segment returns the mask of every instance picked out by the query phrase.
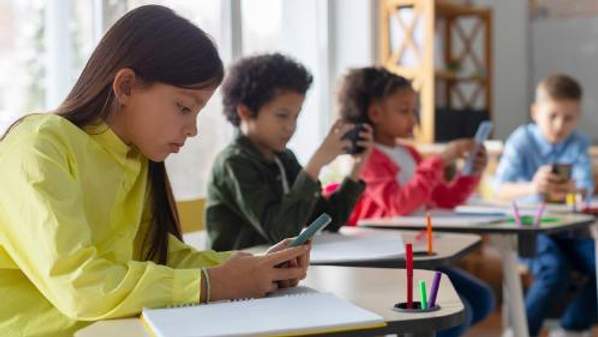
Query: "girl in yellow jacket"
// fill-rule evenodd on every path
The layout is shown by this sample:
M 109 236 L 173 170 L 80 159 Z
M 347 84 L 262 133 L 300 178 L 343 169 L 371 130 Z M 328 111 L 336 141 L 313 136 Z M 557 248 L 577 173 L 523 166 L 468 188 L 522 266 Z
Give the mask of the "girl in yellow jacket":
M 187 138 L 196 135 L 196 118 L 223 79 L 223 65 L 211 40 L 203 31 L 165 7 L 145 6 L 129 12 L 108 31 L 95 50 L 71 92 L 54 113 L 28 116 L 13 125 L 0 143 L 0 335 L 13 337 L 28 336 L 69 336 L 92 321 L 137 315 L 143 307 L 156 307 L 234 298 L 262 296 L 276 288 L 296 285 L 306 272 L 309 247 L 287 248 L 284 241 L 264 256 L 196 251 L 182 242 L 177 215 L 163 161 L 169 154 L 178 152 Z M 275 268 L 285 261 L 288 268 Z

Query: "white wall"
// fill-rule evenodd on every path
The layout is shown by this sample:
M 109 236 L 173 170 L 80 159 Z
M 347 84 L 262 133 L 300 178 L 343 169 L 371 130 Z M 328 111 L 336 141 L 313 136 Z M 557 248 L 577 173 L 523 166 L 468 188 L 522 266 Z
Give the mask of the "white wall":
M 475 3 L 493 8 L 494 30 L 493 42 L 494 46 L 494 99 L 493 106 L 495 125 L 495 138 L 504 140 L 516 127 L 528 120 L 531 89 L 530 90 L 529 16 L 528 1 L 518 0 L 479 0 Z
M 583 114 L 580 128 L 591 136 L 594 142 L 598 141 L 598 135 L 595 131 L 598 127 L 598 74 L 598 17 L 573 17 L 565 19 L 556 19 L 550 18 L 533 21 L 531 26 L 532 30 L 533 61 L 532 76 L 534 83 L 540 80 L 547 75 L 554 72 L 563 72 L 573 76 L 582 84 L 584 90 L 583 109 Z
M 294 36 L 282 42 L 283 50 L 296 57 L 314 73 L 314 84 L 309 92 L 300 117 L 297 133 L 289 145 L 296 153 L 301 162 L 305 163 L 317 148 L 330 127 L 332 120 L 336 115 L 335 106 L 336 91 L 339 79 L 351 67 L 369 66 L 375 62 L 374 56 L 375 52 L 373 26 L 372 19 L 374 2 L 369 0 L 332 0 L 328 1 L 312 0 L 285 0 L 283 15 L 283 36 Z M 300 138 L 301 144 L 297 143 Z
M 338 88 L 339 80 L 346 72 L 349 68 L 369 66 L 377 63 L 375 50 L 376 44 L 375 26 L 377 25 L 377 12 L 375 6 L 375 1 L 363 0 L 332 0 L 333 15 L 333 31 L 334 41 L 330 45 L 334 53 L 331 71 L 334 88 Z

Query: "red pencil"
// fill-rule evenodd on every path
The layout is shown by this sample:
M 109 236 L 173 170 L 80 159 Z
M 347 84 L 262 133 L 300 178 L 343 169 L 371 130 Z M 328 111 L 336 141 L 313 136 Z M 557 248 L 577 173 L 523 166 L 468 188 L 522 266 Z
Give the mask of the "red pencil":
M 410 309 L 413 307 L 413 249 L 412 244 L 407 243 L 406 246 L 406 262 L 407 284 L 407 308 Z

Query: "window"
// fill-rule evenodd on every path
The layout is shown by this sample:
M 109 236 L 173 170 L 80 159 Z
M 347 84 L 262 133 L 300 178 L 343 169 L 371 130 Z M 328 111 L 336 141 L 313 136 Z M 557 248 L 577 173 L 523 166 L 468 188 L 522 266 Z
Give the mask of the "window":
M 280 50 L 282 43 L 282 19 L 283 1 L 277 0 L 262 0 L 258 1 L 252 0 L 242 0 L 241 5 L 242 21 L 242 49 L 243 55 L 248 55 L 267 52 L 274 52 Z
M 227 67 L 236 58 L 257 53 L 281 51 L 293 57 L 304 64 L 314 75 L 314 83 L 307 95 L 299 121 L 299 127 L 289 146 L 304 164 L 319 145 L 328 129 L 332 116 L 333 86 L 332 63 L 336 61 L 330 26 L 334 20 L 328 20 L 335 8 L 356 7 L 358 0 L 340 5 L 328 1 L 308 0 L 114 0 L 95 0 L 79 1 L 57 0 L 0 0 L 0 64 L 0 134 L 18 117 L 30 112 L 48 111 L 57 107 L 71 88 L 93 50 L 108 27 L 129 10 L 145 4 L 159 4 L 168 6 L 200 27 L 212 36 Z M 169 158 L 166 162 L 177 200 L 204 196 L 211 165 L 217 153 L 229 143 L 235 130 L 221 113 L 221 97 L 217 92 L 201 113 L 198 122 L 198 136 L 190 140 L 180 153 Z M 356 53 L 342 49 L 345 58 Z
M 224 148 L 233 137 L 233 130 L 229 125 L 222 113 L 221 96 L 218 91 L 201 112 L 198 119 L 198 136 L 188 139 L 185 146 L 178 154 L 171 156 L 165 161 L 175 196 L 177 200 L 193 199 L 205 195 L 206 188 L 213 161 L 220 150 Z M 148 4 L 159 4 L 167 6 L 188 19 L 212 36 L 218 46 L 221 57 L 228 52 L 224 48 L 224 33 L 221 19 L 223 15 L 223 0 L 202 0 L 198 1 L 172 0 L 149 1 L 143 0 L 128 0 L 129 9 Z
M 45 91 L 43 82 L 44 76 L 44 67 L 43 60 L 38 56 L 44 52 L 44 13 L 45 7 L 43 1 L 16 1 L 0 1 L 0 26 L 4 28 L 0 30 L 0 68 L 2 72 L 0 79 L 0 134 L 3 134 L 7 127 L 15 120 L 27 112 L 39 111 L 44 108 Z
M 331 111 L 329 83 L 329 68 L 327 51 L 328 23 L 326 2 L 315 0 L 291 0 L 287 1 L 273 0 L 256 1 L 252 0 L 242 0 L 242 28 L 243 36 L 242 47 L 243 55 L 278 51 L 291 56 L 304 65 L 314 75 L 314 82 L 307 94 L 298 122 L 297 131 L 288 145 L 296 154 L 300 162 L 305 164 L 317 148 L 326 131 Z
M 55 109 L 66 96 L 84 65 L 96 42 L 92 37 L 92 21 L 94 13 L 91 1 L 76 1 L 11 0 L 0 2 L 0 24 L 4 29 L 0 31 L 0 69 L 4 69 L 0 79 L 0 133 L 4 132 L 8 126 L 18 118 L 30 112 L 42 112 Z M 65 16 L 73 20 L 64 20 Z

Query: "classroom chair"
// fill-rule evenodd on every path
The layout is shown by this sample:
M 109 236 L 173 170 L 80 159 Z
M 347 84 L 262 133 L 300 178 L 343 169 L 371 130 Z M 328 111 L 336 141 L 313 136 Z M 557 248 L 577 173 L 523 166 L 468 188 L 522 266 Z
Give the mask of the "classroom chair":
M 204 224 L 205 198 L 196 198 L 198 199 L 182 200 L 176 202 L 176 206 L 179 214 L 181 225 L 181 230 L 183 234 L 186 233 L 199 231 L 205 228 Z

